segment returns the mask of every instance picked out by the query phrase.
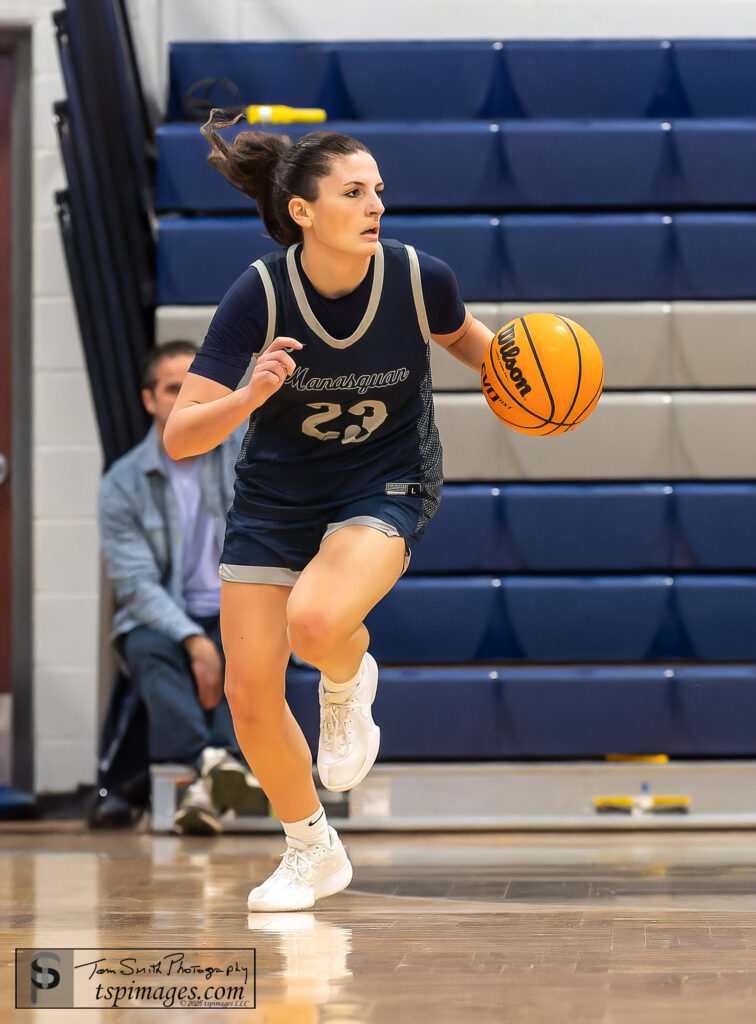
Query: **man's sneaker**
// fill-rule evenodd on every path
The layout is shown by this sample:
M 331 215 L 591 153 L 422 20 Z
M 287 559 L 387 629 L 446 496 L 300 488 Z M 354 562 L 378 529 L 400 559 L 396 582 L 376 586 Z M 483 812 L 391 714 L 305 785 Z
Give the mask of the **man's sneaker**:
M 335 894 L 348 886 L 352 878 L 352 867 L 339 837 L 333 828 L 329 826 L 330 847 L 320 844 L 308 845 L 287 837 L 287 848 L 278 867 L 261 885 L 251 890 L 248 897 L 248 911 L 281 912 L 311 909 L 316 900 Z
M 250 770 L 223 748 L 206 747 L 201 754 L 200 774 L 210 782 L 212 800 L 221 812 L 231 809 L 238 815 L 268 815 L 268 803 L 259 783 Z
M 349 697 L 327 691 L 321 679 L 319 688 L 320 708 L 320 735 L 317 764 L 320 781 L 325 788 L 338 792 L 352 789 L 368 774 L 377 756 L 380 740 L 380 730 L 372 720 L 371 708 L 377 689 L 378 669 L 374 658 L 367 652 L 362 661 L 362 678 Z
M 215 835 L 222 831 L 220 820 L 220 813 L 212 798 L 209 781 L 201 776 L 186 787 L 180 799 L 179 806 L 174 815 L 173 822 L 174 829 L 181 834 Z

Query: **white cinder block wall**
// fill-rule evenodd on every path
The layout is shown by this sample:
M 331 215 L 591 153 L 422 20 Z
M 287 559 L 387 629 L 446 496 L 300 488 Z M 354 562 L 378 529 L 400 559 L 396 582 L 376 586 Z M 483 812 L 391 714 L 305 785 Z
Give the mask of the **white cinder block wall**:
M 64 791 L 94 780 L 96 764 L 97 675 L 99 635 L 98 552 L 95 500 L 101 455 L 51 194 L 64 183 L 51 116 L 51 103 L 64 95 L 49 15 L 63 0 L 0 0 L 0 27 L 29 24 L 33 31 L 33 280 L 33 372 L 34 658 L 36 787 L 39 792 Z M 381 4 L 351 7 L 336 0 L 127 0 L 145 87 L 157 111 L 163 107 L 169 41 L 183 39 L 289 39 L 490 38 L 755 36 L 756 2 L 750 0 L 632 0 L 474 0 L 434 0 L 431 18 L 426 0 L 384 0 Z

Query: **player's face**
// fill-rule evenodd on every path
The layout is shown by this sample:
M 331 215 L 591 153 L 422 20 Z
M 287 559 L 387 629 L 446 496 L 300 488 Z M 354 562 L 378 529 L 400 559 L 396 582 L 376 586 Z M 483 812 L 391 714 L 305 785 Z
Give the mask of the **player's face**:
M 162 359 L 155 368 L 156 381 L 153 388 L 142 390 L 142 396 L 146 409 L 152 416 L 156 426 L 161 433 L 178 396 L 182 384 L 193 361 L 193 356 L 186 354 L 178 354 L 174 356 Z
M 329 176 L 319 179 L 319 191 L 317 199 L 309 205 L 313 235 L 319 244 L 350 254 L 371 256 L 378 244 L 379 222 L 384 210 L 382 199 L 383 184 L 374 158 L 365 151 L 334 159 Z

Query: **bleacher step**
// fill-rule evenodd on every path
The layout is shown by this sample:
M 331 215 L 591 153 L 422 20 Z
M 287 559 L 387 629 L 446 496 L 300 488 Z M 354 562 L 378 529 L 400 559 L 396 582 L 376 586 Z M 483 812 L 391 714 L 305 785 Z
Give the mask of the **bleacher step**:
M 333 826 L 343 831 L 544 830 L 660 830 L 756 828 L 756 809 L 751 796 L 756 782 L 756 760 L 729 761 L 683 761 L 664 764 L 581 762 L 406 764 L 377 764 L 364 782 L 347 795 L 347 814 L 336 804 L 329 816 Z M 281 826 L 275 817 L 226 818 L 223 825 L 228 832 L 277 832 Z M 596 799 L 609 796 L 633 797 L 634 808 L 631 813 L 599 813 Z M 165 799 L 153 800 L 152 830 L 170 831 L 170 817 L 165 814 Z M 670 802 L 668 811 L 643 810 L 656 798 L 673 796 L 690 801 L 687 812 L 676 811 L 684 801 Z M 320 791 L 323 800 L 340 796 Z

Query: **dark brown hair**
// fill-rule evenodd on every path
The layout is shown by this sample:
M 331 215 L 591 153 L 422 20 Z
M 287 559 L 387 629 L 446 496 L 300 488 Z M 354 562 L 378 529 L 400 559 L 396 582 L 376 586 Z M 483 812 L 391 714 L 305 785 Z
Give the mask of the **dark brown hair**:
M 157 382 L 156 370 L 162 361 L 180 355 L 196 355 L 199 351 L 199 347 L 191 341 L 176 339 L 154 347 L 148 351 L 143 363 L 140 385 L 142 389 L 152 390 Z
M 285 248 L 302 240 L 302 230 L 292 219 L 288 211 L 289 200 L 295 196 L 314 202 L 318 194 L 318 179 L 330 174 L 333 159 L 359 152 L 371 153 L 364 144 L 350 136 L 323 131 L 306 134 L 295 145 L 288 136 L 257 130 L 241 131 L 229 145 L 217 131 L 235 124 L 244 114 L 231 115 L 215 108 L 201 131 L 211 143 L 212 151 L 208 158 L 208 164 L 222 173 L 230 183 L 257 203 L 260 214 L 271 237 Z

